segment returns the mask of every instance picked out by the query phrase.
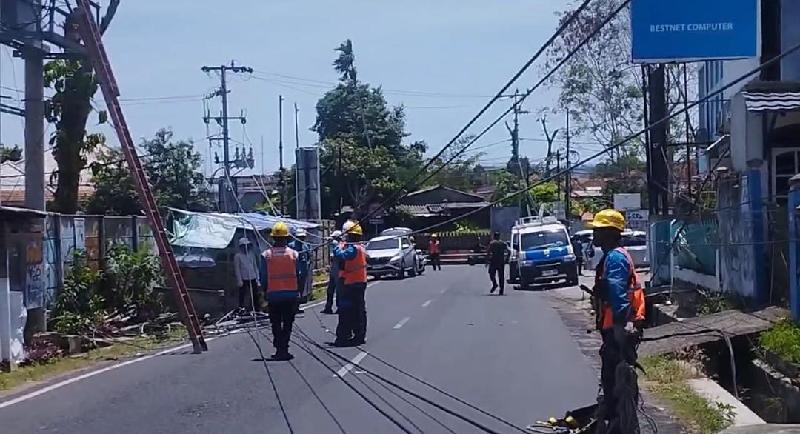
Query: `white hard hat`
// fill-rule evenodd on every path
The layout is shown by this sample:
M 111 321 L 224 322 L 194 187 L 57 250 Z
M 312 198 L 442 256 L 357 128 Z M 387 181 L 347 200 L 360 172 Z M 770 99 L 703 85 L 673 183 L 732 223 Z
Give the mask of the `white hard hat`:
M 239 246 L 245 246 L 250 245 L 250 242 L 248 238 L 244 237 L 243 237 L 239 239 Z
M 297 228 L 295 236 L 298 237 L 305 237 L 307 236 L 307 232 L 305 229 L 299 228 Z

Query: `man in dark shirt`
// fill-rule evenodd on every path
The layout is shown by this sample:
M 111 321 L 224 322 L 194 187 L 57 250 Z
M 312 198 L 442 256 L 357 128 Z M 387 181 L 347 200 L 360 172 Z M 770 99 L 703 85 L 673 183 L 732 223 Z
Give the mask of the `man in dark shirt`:
M 487 260 L 490 278 L 493 286 L 490 292 L 491 293 L 498 289 L 498 279 L 499 281 L 499 294 L 504 296 L 504 287 L 505 281 L 504 276 L 505 260 L 505 256 L 508 250 L 506 243 L 500 240 L 500 234 L 495 232 L 492 240 L 489 245 L 487 255 Z

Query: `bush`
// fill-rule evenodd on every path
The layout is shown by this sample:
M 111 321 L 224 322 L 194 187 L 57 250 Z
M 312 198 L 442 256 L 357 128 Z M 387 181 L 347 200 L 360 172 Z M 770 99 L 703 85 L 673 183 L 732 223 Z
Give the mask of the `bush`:
M 73 263 L 66 276 L 63 289 L 58 292 L 53 309 L 53 329 L 59 333 L 68 334 L 85 334 L 95 327 L 102 320 L 104 312 L 103 308 L 104 300 L 98 292 L 98 286 L 100 279 L 100 273 L 90 268 L 87 264 L 85 252 L 77 251 L 73 257 Z
M 775 354 L 785 360 L 796 364 L 800 364 L 800 327 L 788 319 L 784 319 L 776 324 L 770 329 L 764 332 L 760 337 L 760 344 L 762 348 Z
M 158 258 L 146 251 L 142 250 L 135 252 L 125 245 L 116 245 L 111 248 L 107 256 L 102 288 L 109 310 L 119 311 L 128 310 L 133 310 L 138 320 L 144 320 L 152 318 L 162 311 L 163 307 L 162 301 L 154 289 L 161 279 L 161 271 Z

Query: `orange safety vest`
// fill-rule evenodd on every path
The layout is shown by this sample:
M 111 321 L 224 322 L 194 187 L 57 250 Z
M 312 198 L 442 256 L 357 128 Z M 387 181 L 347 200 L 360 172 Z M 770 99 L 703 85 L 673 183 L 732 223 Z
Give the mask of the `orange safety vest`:
M 367 255 L 364 246 L 360 244 L 355 244 L 356 254 L 354 258 L 344 261 L 342 265 L 342 271 L 341 276 L 344 280 L 344 284 L 348 285 L 367 282 Z
M 275 247 L 266 250 L 264 254 L 267 266 L 267 293 L 282 291 L 298 291 L 296 263 L 298 258 L 298 253 L 293 249 L 286 247 Z
M 439 254 L 440 252 L 440 246 L 439 241 L 435 241 L 431 240 L 429 243 L 429 254 Z
M 643 321 L 645 318 L 645 295 L 638 276 L 635 270 L 635 263 L 627 251 L 621 247 L 617 247 L 617 251 L 624 254 L 631 268 L 631 272 L 628 282 L 628 296 L 630 305 L 629 318 L 630 321 Z M 605 330 L 613 327 L 613 312 L 610 302 L 604 301 L 601 308 L 600 317 L 600 321 L 601 329 Z M 604 272 L 604 260 L 601 260 L 596 269 L 596 284 L 602 279 Z

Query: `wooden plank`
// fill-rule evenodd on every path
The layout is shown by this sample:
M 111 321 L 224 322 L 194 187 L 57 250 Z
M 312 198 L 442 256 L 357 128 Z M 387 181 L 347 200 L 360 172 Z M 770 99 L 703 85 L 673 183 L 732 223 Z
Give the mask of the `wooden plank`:
M 653 355 L 674 353 L 684 349 L 722 340 L 725 335 L 731 338 L 738 336 L 757 334 L 766 330 L 775 323 L 789 314 L 787 310 L 776 307 L 771 307 L 758 311 L 749 313 L 733 310 L 726 311 L 715 314 L 685 319 L 645 330 L 643 340 L 639 348 L 639 353 L 643 355 Z

